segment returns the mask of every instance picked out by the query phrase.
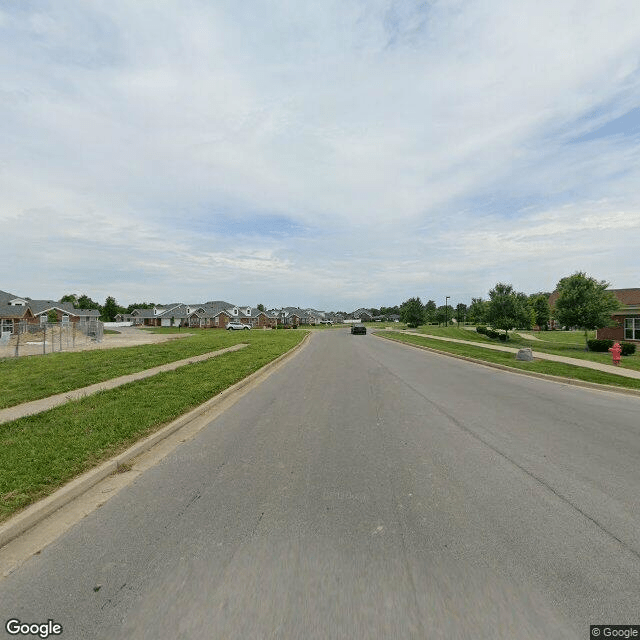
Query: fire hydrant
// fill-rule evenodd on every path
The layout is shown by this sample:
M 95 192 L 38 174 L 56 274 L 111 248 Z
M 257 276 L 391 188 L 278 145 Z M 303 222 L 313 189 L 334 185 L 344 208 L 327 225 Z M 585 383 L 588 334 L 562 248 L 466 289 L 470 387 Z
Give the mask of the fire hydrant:
M 608 350 L 612 355 L 613 364 L 617 366 L 620 362 L 622 349 L 619 343 L 615 342 L 613 346 L 608 349 Z

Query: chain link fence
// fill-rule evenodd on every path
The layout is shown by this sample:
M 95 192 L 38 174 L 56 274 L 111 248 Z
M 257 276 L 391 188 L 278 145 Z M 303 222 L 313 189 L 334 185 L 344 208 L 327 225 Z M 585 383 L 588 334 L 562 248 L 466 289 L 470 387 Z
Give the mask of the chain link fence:
M 3 332 L 0 338 L 0 358 L 10 358 L 31 355 L 43 355 L 49 353 L 75 350 L 102 341 L 105 327 L 101 321 L 92 319 L 88 321 L 34 324 L 23 321 L 14 323 L 13 333 Z

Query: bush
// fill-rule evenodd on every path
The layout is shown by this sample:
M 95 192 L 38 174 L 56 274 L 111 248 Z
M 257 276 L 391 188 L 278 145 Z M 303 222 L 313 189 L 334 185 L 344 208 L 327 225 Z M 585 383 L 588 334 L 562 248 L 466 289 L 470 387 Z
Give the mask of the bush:
M 596 339 L 588 339 L 587 343 L 589 350 L 595 352 L 607 352 L 609 348 L 613 346 L 614 342 L 613 340 L 607 339 L 600 340 Z
M 492 329 L 487 329 L 486 331 L 486 335 L 490 338 L 494 339 L 499 337 L 500 335 L 500 333 Z
M 485 326 L 477 326 L 476 328 L 476 332 L 482 334 L 486 335 L 487 333 L 487 327 Z
M 636 345 L 632 343 L 620 343 L 621 345 L 622 350 L 621 355 L 625 356 L 632 355 L 635 353 L 636 349 Z
M 499 334 L 499 337 L 500 341 L 506 342 L 508 337 L 506 333 L 504 334 Z

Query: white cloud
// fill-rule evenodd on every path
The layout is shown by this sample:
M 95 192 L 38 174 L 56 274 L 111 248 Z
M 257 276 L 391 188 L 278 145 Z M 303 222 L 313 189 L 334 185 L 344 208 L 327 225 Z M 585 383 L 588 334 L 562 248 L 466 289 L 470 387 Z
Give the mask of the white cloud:
M 640 180 L 637 139 L 623 137 L 573 145 L 569 141 L 638 105 L 640 18 L 633 2 L 487 2 L 344 2 L 317 5 L 297 2 L 215 4 L 191 1 L 172 7 L 148 3 L 115 2 L 100 7 L 60 1 L 0 13 L 0 56 L 19 62 L 0 66 L 0 155 L 7 159 L 0 166 L 2 233 L 25 268 L 2 288 L 30 295 L 58 295 L 80 287 L 125 299 L 247 299 L 330 307 L 390 304 L 409 296 L 482 295 L 499 279 L 521 278 L 520 289 L 549 289 L 567 272 L 589 268 L 622 286 L 638 286 L 622 257 L 632 255 L 639 204 L 635 189 Z M 275 215 L 317 232 L 318 237 L 230 233 L 212 223 L 220 217 L 268 221 Z M 77 281 L 67 266 L 71 258 L 92 266 Z

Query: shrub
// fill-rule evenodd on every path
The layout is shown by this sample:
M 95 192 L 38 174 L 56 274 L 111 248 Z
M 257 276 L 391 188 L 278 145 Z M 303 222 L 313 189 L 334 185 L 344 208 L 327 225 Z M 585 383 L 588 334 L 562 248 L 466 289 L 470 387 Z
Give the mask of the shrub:
M 476 332 L 482 334 L 487 334 L 487 327 L 482 325 L 476 327 Z
M 492 329 L 487 329 L 486 331 L 486 335 L 490 338 L 494 339 L 499 337 L 500 333 Z
M 499 334 L 499 337 L 500 341 L 506 342 L 506 341 L 508 337 L 506 333 L 504 334 Z
M 613 346 L 614 342 L 613 340 L 607 339 L 600 340 L 596 339 L 587 340 L 587 344 L 590 351 L 597 352 L 607 352 L 609 348 Z
M 635 353 L 636 349 L 636 345 L 632 343 L 620 343 L 621 345 L 622 350 L 621 355 L 625 356 L 632 355 Z

